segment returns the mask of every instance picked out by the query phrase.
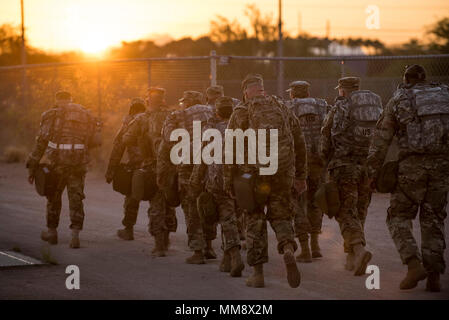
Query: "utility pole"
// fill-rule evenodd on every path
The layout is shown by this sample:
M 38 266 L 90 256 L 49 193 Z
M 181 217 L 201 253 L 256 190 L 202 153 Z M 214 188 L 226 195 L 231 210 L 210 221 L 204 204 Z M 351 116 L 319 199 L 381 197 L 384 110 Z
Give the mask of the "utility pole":
M 21 54 L 22 76 L 22 106 L 25 107 L 27 106 L 27 89 L 26 68 L 26 53 L 25 34 L 25 29 L 24 24 L 25 26 L 24 17 L 24 2 L 25 1 L 21 0 Z
M 278 12 L 279 10 L 278 31 L 278 47 L 277 49 L 278 53 L 278 57 L 283 57 L 283 43 L 282 22 L 282 0 L 279 0 L 279 5 Z M 278 64 L 278 68 L 277 83 L 278 89 L 277 87 L 278 95 L 282 97 L 283 95 L 283 77 L 284 79 L 283 61 L 279 59 Z

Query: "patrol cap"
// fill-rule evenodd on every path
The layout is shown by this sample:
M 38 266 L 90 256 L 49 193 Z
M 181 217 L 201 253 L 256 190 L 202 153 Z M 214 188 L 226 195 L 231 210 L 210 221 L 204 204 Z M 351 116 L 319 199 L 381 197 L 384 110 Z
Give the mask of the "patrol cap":
M 222 96 L 224 95 L 224 91 L 223 86 L 219 85 L 215 85 L 207 88 L 206 93 L 207 97 L 209 98 L 213 98 L 218 96 Z
M 201 92 L 195 91 L 184 91 L 183 96 L 180 100 L 179 98 L 179 102 L 183 102 L 185 100 L 202 101 L 203 99 L 203 95 Z
M 263 79 L 262 75 L 258 74 L 248 74 L 244 79 L 242 82 L 241 87 L 241 88 L 243 92 L 247 87 L 248 85 L 256 83 L 263 85 Z
M 224 96 L 218 98 L 215 103 L 215 107 L 218 109 L 226 107 L 231 107 L 231 109 L 234 105 L 234 101 L 232 97 Z
M 63 90 L 59 91 L 55 94 L 55 99 L 60 100 L 70 100 L 72 98 L 71 93 L 67 91 L 61 91 Z
M 149 95 L 156 94 L 165 95 L 166 90 L 164 88 L 158 87 L 150 87 L 147 92 Z
M 336 89 L 341 88 L 345 88 L 349 89 L 358 88 L 360 87 L 360 78 L 358 77 L 343 77 L 338 80 L 338 86 L 334 88 Z
M 422 80 L 425 80 L 426 76 L 426 72 L 424 68 L 420 65 L 415 64 L 408 66 L 408 64 L 405 68 L 404 76 L 406 76 L 410 78 Z
M 306 81 L 294 81 L 289 84 L 289 86 L 290 88 L 286 90 L 287 92 L 294 91 L 305 91 L 310 87 L 310 83 Z

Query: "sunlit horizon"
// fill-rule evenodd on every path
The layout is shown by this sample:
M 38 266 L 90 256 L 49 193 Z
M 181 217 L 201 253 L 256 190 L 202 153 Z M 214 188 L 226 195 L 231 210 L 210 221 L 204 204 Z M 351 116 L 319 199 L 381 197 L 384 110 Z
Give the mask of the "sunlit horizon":
M 248 19 L 244 14 L 246 4 L 255 3 L 263 14 L 272 14 L 274 22 L 277 18 L 277 0 L 242 1 L 238 0 L 217 1 L 183 0 L 171 0 L 163 2 L 148 0 L 25 0 L 25 21 L 27 41 L 31 46 L 52 52 L 81 51 L 87 54 L 99 56 L 105 53 L 112 47 L 120 46 L 121 42 L 151 39 L 159 40 L 178 39 L 185 37 L 197 38 L 208 33 L 210 29 L 210 21 L 218 15 L 222 15 L 231 21 L 235 19 L 246 29 L 250 29 Z M 389 45 L 404 43 L 413 38 L 426 41 L 425 28 L 442 18 L 449 15 L 449 6 L 445 0 L 428 0 L 424 6 L 420 0 L 400 1 L 393 2 L 384 0 L 375 1 L 353 0 L 342 2 L 328 0 L 312 1 L 283 0 L 284 29 L 286 34 L 294 37 L 301 33 L 306 33 L 312 36 L 336 38 L 359 37 L 379 40 Z M 0 0 L 0 25 L 7 23 L 20 26 L 20 0 Z M 380 8 L 380 30 L 369 30 L 366 26 L 366 7 L 373 4 Z

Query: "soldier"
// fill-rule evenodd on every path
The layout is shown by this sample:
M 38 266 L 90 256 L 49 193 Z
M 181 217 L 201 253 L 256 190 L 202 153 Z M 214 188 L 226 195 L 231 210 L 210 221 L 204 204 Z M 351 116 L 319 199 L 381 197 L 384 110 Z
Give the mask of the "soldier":
M 382 109 L 381 100 L 379 96 L 367 90 L 359 90 L 360 84 L 360 79 L 356 77 L 346 77 L 339 79 L 337 88 L 339 95 L 336 99 L 335 105 L 326 117 L 322 128 L 321 153 L 322 157 L 327 162 L 331 181 L 337 185 L 341 205 L 336 216 L 344 241 L 344 251 L 347 255 L 346 270 L 353 271 L 356 276 L 365 274 L 366 267 L 372 256 L 371 252 L 365 250 L 364 225 L 371 196 L 371 189 L 368 183 L 368 175 L 366 165 L 368 150 L 375 124 L 380 115 Z
M 328 107 L 327 103 L 324 99 L 310 98 L 309 91 L 310 84 L 306 81 L 295 81 L 290 84 L 288 91 L 290 96 L 289 106 L 298 119 L 305 138 L 307 150 L 307 166 L 308 170 L 307 179 L 307 192 L 302 195 L 299 200 L 295 198 L 295 215 L 294 219 L 295 231 L 301 246 L 301 254 L 296 257 L 297 261 L 302 262 L 312 262 L 312 258 L 317 258 L 322 257 L 320 250 L 318 239 L 322 225 L 322 213 L 318 207 L 314 204 L 314 195 L 323 181 L 324 164 L 322 160 L 319 156 L 319 147 L 321 127 Z M 309 243 L 309 233 L 311 241 L 310 242 L 312 253 L 310 252 Z
M 293 185 L 300 195 L 306 188 L 306 152 L 304 138 L 297 119 L 279 98 L 265 94 L 262 75 L 250 74 L 242 81 L 242 91 L 244 95 L 244 102 L 235 108 L 228 125 L 228 129 L 256 130 L 269 128 L 278 130 L 278 171 L 273 175 L 259 175 L 259 165 L 244 164 L 240 165 L 224 165 L 224 189 L 234 197 L 239 193 L 233 190 L 236 186 L 234 181 L 235 177 L 254 177 L 257 191 L 253 196 L 262 199 L 253 205 L 256 208 L 247 213 L 247 241 L 247 254 L 248 264 L 253 267 L 253 274 L 246 281 L 247 286 L 254 287 L 264 287 L 263 264 L 268 261 L 267 219 L 276 233 L 278 244 L 278 252 L 283 255 L 287 271 L 288 284 L 292 287 L 298 287 L 300 283 L 300 274 L 296 264 L 294 253 L 297 248 L 295 240 L 292 222 L 291 192 Z M 265 205 L 268 209 L 265 215 Z M 247 146 L 247 150 L 254 146 Z
M 449 88 L 445 85 L 426 82 L 426 73 L 421 65 L 413 65 L 405 69 L 403 81 L 386 106 L 377 125 L 377 131 L 371 146 L 368 159 L 370 175 L 373 180 L 380 179 L 378 175 L 393 137 L 398 137 L 399 148 L 397 176 L 397 183 L 391 186 L 392 190 L 386 223 L 403 263 L 408 266 L 407 276 L 400 282 L 400 289 L 411 289 L 417 286 L 418 282 L 427 278 L 426 291 L 440 291 L 440 274 L 445 272 L 444 250 L 446 246 L 445 242 L 444 225 L 449 184 Z M 412 232 L 412 221 L 420 210 L 421 244 L 421 255 Z
M 222 248 L 224 251 L 223 259 L 220 265 L 220 271 L 225 272 L 229 272 L 232 277 L 240 277 L 244 267 L 240 253 L 240 236 L 237 221 L 235 206 L 235 200 L 225 193 L 223 189 L 223 165 L 213 163 L 208 166 L 203 163 L 194 166 L 190 181 L 192 193 L 192 197 L 196 199 L 201 193 L 204 179 L 206 181 L 206 185 L 205 189 L 211 198 L 204 200 L 209 203 L 203 204 L 205 211 L 198 208 L 204 233 L 212 233 L 215 229 L 216 222 L 221 223 L 222 235 Z M 233 101 L 231 97 L 223 97 L 217 99 L 215 103 L 215 116 L 209 119 L 203 130 L 211 128 L 217 129 L 221 132 L 223 141 L 225 137 L 225 130 L 233 110 Z M 210 204 L 216 210 L 208 210 L 207 204 Z M 207 232 L 207 228 L 213 228 L 214 230 Z M 206 194 L 202 194 L 202 199 Z M 199 198 L 198 203 L 202 202 Z
M 53 179 L 53 192 L 47 196 L 47 214 L 46 218 L 48 230 L 42 232 L 41 239 L 51 244 L 57 244 L 58 240 L 57 231 L 60 216 L 62 201 L 61 197 L 64 190 L 67 186 L 69 202 L 72 237 L 70 244 L 71 248 L 80 248 L 79 233 L 82 229 L 85 215 L 83 207 L 84 191 L 84 184 L 90 148 L 97 146 L 95 139 L 95 130 L 99 124 L 87 109 L 80 105 L 73 103 L 71 93 L 64 91 L 60 91 L 55 94 L 56 103 L 54 107 L 42 114 L 39 133 L 36 139 L 36 144 L 26 163 L 29 173 L 28 182 L 32 184 L 41 159 L 45 153 L 49 158 Z
M 122 125 L 113 140 L 113 146 L 109 160 L 107 171 L 105 175 L 105 179 L 108 184 L 112 182 L 114 175 L 126 150 L 128 161 L 126 167 L 133 171 L 141 167 L 143 159 L 141 152 L 137 146 L 126 146 L 123 140 L 123 136 L 127 130 L 131 122 L 135 119 L 138 114 L 145 112 L 145 102 L 140 98 L 134 98 L 130 104 L 129 114 L 123 119 Z M 124 217 L 121 223 L 126 227 L 117 231 L 118 237 L 124 240 L 134 240 L 133 232 L 133 228 L 136 223 L 139 206 L 139 201 L 135 199 L 130 195 L 126 195 L 125 198 L 123 207 L 124 211 Z
M 129 125 L 123 136 L 124 144 L 128 147 L 138 147 L 143 158 L 142 167 L 145 171 L 154 176 L 156 171 L 156 152 L 161 141 L 161 132 L 163 124 L 170 111 L 167 110 L 167 106 L 165 102 L 165 90 L 162 88 L 149 88 L 147 95 L 147 103 L 148 107 L 147 111 L 141 114 L 137 115 Z M 162 191 L 157 190 L 149 200 L 151 205 L 148 210 L 149 224 L 149 232 L 155 239 L 155 246 L 153 252 L 154 256 L 163 257 L 168 249 L 169 243 L 169 232 L 176 232 L 177 224 L 175 209 L 168 205 Z M 149 187 L 155 188 L 155 180 L 154 185 Z
M 224 96 L 224 90 L 222 86 L 218 85 L 214 85 L 209 87 L 206 89 L 206 104 L 213 108 L 215 108 L 215 103 L 217 99 Z
M 171 168 L 170 151 L 173 144 L 170 140 L 171 132 L 176 129 L 184 129 L 193 137 L 193 121 L 199 121 L 204 125 L 213 115 L 212 107 L 203 105 L 202 106 L 203 96 L 200 92 L 194 91 L 185 91 L 182 98 L 179 101 L 182 109 L 174 112 L 168 116 L 164 124 L 162 131 L 163 138 L 159 148 L 157 159 L 157 178 L 158 184 L 163 190 L 165 181 L 164 177 Z M 215 237 L 215 230 L 212 235 L 204 235 L 201 225 L 196 203 L 196 199 L 192 198 L 190 191 L 190 178 L 193 168 L 193 164 L 181 164 L 176 166 L 178 177 L 178 188 L 181 201 L 181 206 L 185 215 L 188 238 L 188 246 L 195 252 L 192 256 L 186 259 L 186 263 L 193 264 L 205 264 L 204 258 L 209 259 L 215 259 L 216 255 L 212 248 L 211 240 L 205 241 L 205 238 L 210 239 Z M 189 162 L 192 163 L 192 158 Z

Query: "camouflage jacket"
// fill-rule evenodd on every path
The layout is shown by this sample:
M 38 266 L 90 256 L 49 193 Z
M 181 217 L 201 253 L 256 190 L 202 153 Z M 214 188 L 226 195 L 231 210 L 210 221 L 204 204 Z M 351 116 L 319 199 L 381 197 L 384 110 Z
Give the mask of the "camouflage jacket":
M 138 148 L 143 158 L 143 166 L 155 166 L 157 159 L 157 152 L 162 138 L 161 135 L 163 124 L 170 112 L 167 110 L 165 105 L 157 107 L 157 110 L 147 111 L 136 116 L 129 125 L 123 136 L 123 140 L 127 146 L 134 146 Z
M 36 144 L 27 161 L 26 166 L 32 175 L 45 153 L 52 166 L 78 166 L 85 167 L 89 161 L 89 148 L 94 146 L 92 141 L 96 128 L 96 121 L 89 111 L 79 104 L 69 103 L 66 105 L 52 108 L 42 114 L 41 119 L 39 132 L 36 138 Z M 71 146 L 71 149 L 65 149 L 66 146 Z
M 142 154 L 137 146 L 127 146 L 124 142 L 123 136 L 127 131 L 131 122 L 139 115 L 128 115 L 124 118 L 121 126 L 119 130 L 115 136 L 113 140 L 113 145 L 111 153 L 109 159 L 107 174 L 109 175 L 113 174 L 114 170 L 120 163 L 125 151 L 127 152 L 128 161 L 128 165 L 134 168 L 138 168 L 141 164 L 142 160 Z
M 206 185 L 205 187 L 207 191 L 214 193 L 223 192 L 223 165 L 214 163 L 207 165 L 203 163 L 194 166 L 190 180 L 190 184 L 193 189 L 197 192 L 202 189 L 205 181 Z M 228 120 L 222 120 L 215 117 L 209 119 L 207 123 L 203 128 L 203 132 L 208 129 L 212 128 L 217 129 L 221 132 L 223 142 L 225 138 L 225 131 L 228 124 Z M 223 144 L 222 157 L 222 163 L 224 163 L 224 146 Z M 203 146 L 207 144 L 204 142 Z
M 289 162 L 293 164 L 291 171 L 297 179 L 306 179 L 307 175 L 307 161 L 305 140 L 298 119 L 285 104 L 276 97 L 272 96 L 267 98 L 275 99 L 280 106 L 283 113 L 288 122 L 288 126 L 290 129 L 293 141 L 294 151 L 294 159 L 290 159 Z M 249 115 L 248 110 L 249 102 L 245 102 L 235 108 L 228 123 L 228 129 L 241 129 L 244 131 L 249 128 Z M 224 186 L 226 190 L 230 190 L 232 185 L 232 176 L 234 169 L 238 167 L 244 170 L 243 166 L 235 164 L 235 158 L 234 160 L 234 164 L 225 164 L 223 170 Z M 289 174 L 290 169 L 283 172 L 279 172 L 276 174 Z M 284 159 L 279 159 L 280 164 Z
M 415 91 L 422 91 L 433 88 L 441 88 L 441 90 L 446 90 L 446 97 L 447 95 L 448 86 L 428 83 L 418 83 L 413 86 L 401 84 L 390 99 L 383 112 L 376 126 L 376 132 L 369 150 L 368 160 L 367 160 L 370 176 L 375 178 L 384 162 L 389 147 L 394 136 L 398 137 L 399 152 L 398 157 L 400 161 L 410 155 L 416 154 L 420 154 L 424 156 L 437 156 L 449 159 L 449 105 L 447 100 L 442 107 L 433 101 L 432 94 L 425 94 L 423 98 L 419 101 L 414 100 L 411 94 Z M 424 133 L 424 140 L 431 141 L 440 139 L 439 148 L 434 154 L 419 151 L 412 147 L 415 138 L 413 128 L 415 127 L 414 122 L 418 122 L 421 128 L 421 123 L 423 119 L 419 119 L 416 108 L 425 105 L 430 102 L 429 108 L 426 111 L 433 113 L 440 107 L 441 114 L 432 115 L 432 121 L 438 122 L 428 124 L 430 130 Z

